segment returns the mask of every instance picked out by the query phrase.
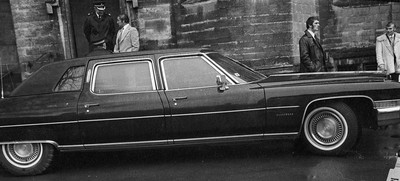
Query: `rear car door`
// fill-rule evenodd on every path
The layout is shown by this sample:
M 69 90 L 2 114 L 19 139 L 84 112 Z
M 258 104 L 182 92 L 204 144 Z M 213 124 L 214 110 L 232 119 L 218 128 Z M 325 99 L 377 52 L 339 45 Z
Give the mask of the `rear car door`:
M 156 89 L 156 84 L 152 60 L 152 56 L 141 56 L 141 57 L 106 60 L 94 60 L 90 61 L 84 90 L 79 100 L 78 109 L 79 122 L 82 133 L 84 145 L 87 148 L 102 146 L 142 146 L 158 144 L 167 144 L 164 133 L 165 127 L 164 108 L 158 92 Z
M 165 93 L 169 103 L 170 107 L 171 116 L 167 124 L 175 143 L 179 143 L 186 144 L 192 142 L 205 142 L 226 141 L 230 139 L 236 139 L 245 138 L 253 139 L 262 137 L 263 129 L 265 122 L 265 102 L 263 89 L 258 89 L 259 84 L 235 84 L 229 80 L 229 90 L 219 91 L 216 82 L 216 76 L 225 74 L 216 65 L 212 60 L 201 54 L 195 55 L 174 56 L 161 58 L 160 63 L 165 89 Z

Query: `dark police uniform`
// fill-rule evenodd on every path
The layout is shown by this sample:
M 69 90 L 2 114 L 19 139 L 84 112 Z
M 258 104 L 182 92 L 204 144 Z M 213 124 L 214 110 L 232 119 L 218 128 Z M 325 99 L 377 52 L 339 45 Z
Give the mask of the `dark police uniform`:
M 96 13 L 92 12 L 94 13 L 89 13 L 85 21 L 84 26 L 84 33 L 88 42 L 89 42 L 89 47 L 90 51 L 92 51 L 94 46 L 103 43 L 103 40 L 106 45 L 107 49 L 112 51 L 114 46 L 114 38 L 116 31 L 114 22 L 111 17 L 110 14 L 105 13 L 99 18 Z

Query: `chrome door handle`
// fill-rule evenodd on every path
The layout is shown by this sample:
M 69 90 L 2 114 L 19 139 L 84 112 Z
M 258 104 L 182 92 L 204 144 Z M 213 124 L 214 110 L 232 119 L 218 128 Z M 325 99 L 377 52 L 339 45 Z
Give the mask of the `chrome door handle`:
M 84 107 L 86 108 L 98 106 L 100 105 L 97 103 L 88 103 L 90 104 L 85 104 Z
M 183 100 L 189 98 L 186 96 L 182 96 L 184 97 L 175 97 L 172 99 L 174 103 L 175 102 L 179 100 Z

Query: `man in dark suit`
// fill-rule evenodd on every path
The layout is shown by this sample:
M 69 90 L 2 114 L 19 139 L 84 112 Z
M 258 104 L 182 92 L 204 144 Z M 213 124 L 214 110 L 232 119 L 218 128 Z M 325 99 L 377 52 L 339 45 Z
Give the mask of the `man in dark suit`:
M 89 13 L 85 21 L 84 26 L 84 33 L 87 40 L 89 44 L 89 52 L 93 51 L 94 47 L 103 47 L 108 50 L 112 51 L 114 47 L 114 37 L 116 32 L 115 29 L 115 24 L 110 15 L 104 12 L 106 8 L 103 0 L 93 0 L 94 9 L 94 13 Z
M 315 33 L 320 30 L 319 29 L 319 25 L 320 27 L 319 21 L 317 17 L 311 17 L 307 19 L 306 23 L 306 27 L 307 29 L 304 34 L 299 41 L 300 55 L 300 72 L 320 72 L 327 71 L 326 61 L 326 57 L 323 49 L 318 38 Z

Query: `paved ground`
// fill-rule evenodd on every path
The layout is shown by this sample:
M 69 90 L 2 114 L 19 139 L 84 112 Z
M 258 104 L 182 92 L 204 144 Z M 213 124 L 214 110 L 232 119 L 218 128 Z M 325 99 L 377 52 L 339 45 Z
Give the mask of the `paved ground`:
M 0 168 L 0 181 L 77 181 L 94 180 L 98 181 L 105 180 L 119 181 L 144 180 L 148 181 L 155 180 L 179 180 L 183 181 L 190 180 L 227 180 L 231 181 L 256 180 L 277 180 L 282 181 L 301 180 L 333 180 L 348 181 L 352 180 L 361 181 L 382 181 L 386 180 L 389 169 L 394 167 L 396 160 L 395 154 L 400 148 L 400 125 L 377 130 L 365 130 L 359 145 L 348 155 L 340 157 L 319 156 L 302 152 L 294 152 L 294 144 L 290 141 L 269 141 L 263 144 L 240 145 L 230 146 L 183 148 L 156 150 L 148 150 L 116 152 L 102 152 L 68 153 L 61 154 L 47 174 L 33 177 L 13 177 Z

